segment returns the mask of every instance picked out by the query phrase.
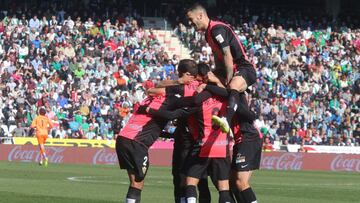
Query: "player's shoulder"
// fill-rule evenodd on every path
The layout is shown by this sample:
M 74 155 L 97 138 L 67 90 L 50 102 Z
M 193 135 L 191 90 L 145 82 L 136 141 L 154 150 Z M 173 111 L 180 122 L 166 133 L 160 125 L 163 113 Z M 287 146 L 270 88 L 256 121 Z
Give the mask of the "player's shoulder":
M 229 31 L 231 30 L 231 26 L 229 24 L 219 21 L 212 21 L 213 25 L 211 31 L 218 31 L 220 30 Z
M 217 24 L 213 26 L 211 30 L 212 33 L 227 32 L 229 31 L 229 28 L 224 24 Z
M 231 35 L 231 29 L 225 25 L 223 24 L 220 24 L 216 25 L 212 28 L 211 33 L 212 37 L 216 39 L 219 43 L 223 43 L 221 42 L 226 41 L 227 37 L 227 35 L 228 37 L 230 33 Z

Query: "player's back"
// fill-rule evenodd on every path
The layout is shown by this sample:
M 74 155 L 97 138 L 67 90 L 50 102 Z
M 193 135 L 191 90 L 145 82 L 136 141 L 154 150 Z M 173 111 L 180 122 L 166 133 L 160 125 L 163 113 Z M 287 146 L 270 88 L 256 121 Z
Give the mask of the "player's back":
M 201 109 L 198 114 L 198 118 L 199 134 L 202 139 L 202 145 L 200 155 L 202 157 L 226 157 L 228 152 L 227 148 L 229 143 L 227 137 L 226 133 L 223 133 L 220 128 L 214 128 L 211 117 L 213 115 L 217 115 L 225 112 L 226 104 L 225 100 L 219 97 L 213 96 L 202 103 Z
M 51 121 L 48 117 L 42 115 L 38 115 L 33 121 L 31 127 L 36 128 L 36 134 L 39 135 L 48 135 L 48 131 L 50 127 L 51 129 L 53 125 Z
M 145 146 L 150 147 L 156 140 L 160 134 L 162 130 L 166 124 L 166 120 L 160 119 L 155 119 L 151 116 L 147 114 L 140 114 L 135 111 L 127 123 L 124 127 L 120 132 L 119 135 L 138 142 L 145 145 Z M 154 96 L 152 97 L 146 97 L 141 104 L 157 110 L 167 105 L 166 101 L 164 96 Z
M 222 50 L 225 47 L 230 46 L 230 50 L 233 60 L 234 64 L 236 64 L 236 68 L 241 67 L 251 67 L 256 68 L 250 61 L 241 42 L 238 37 L 230 26 L 224 23 L 219 21 L 215 21 L 211 20 L 209 26 L 205 35 L 206 40 L 212 49 L 215 58 L 219 61 L 224 62 L 224 58 Z M 218 75 L 226 78 L 225 71 L 219 71 L 226 67 L 217 68 L 217 75 Z M 218 67 L 222 64 L 217 64 Z

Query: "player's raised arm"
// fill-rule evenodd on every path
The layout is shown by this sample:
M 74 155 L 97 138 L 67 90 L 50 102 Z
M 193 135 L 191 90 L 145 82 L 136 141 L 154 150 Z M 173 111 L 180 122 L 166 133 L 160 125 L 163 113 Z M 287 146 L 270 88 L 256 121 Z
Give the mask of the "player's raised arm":
M 174 119 L 186 117 L 194 113 L 199 109 L 195 107 L 185 107 L 171 111 L 170 110 L 162 109 L 157 110 L 147 107 L 146 112 L 153 116 L 162 118 L 168 120 L 172 120 Z
M 153 96 L 158 95 L 162 95 L 166 96 L 180 94 L 183 92 L 183 86 L 181 85 L 172 85 L 174 86 L 169 86 L 161 88 L 155 87 L 157 88 L 150 88 L 147 92 L 148 95 Z
M 154 88 L 151 88 L 146 91 L 147 95 L 153 96 L 158 95 L 165 95 L 165 91 L 166 92 L 164 87 L 158 87 Z
M 156 86 L 158 88 L 164 88 L 170 86 L 186 84 L 190 83 L 193 79 L 194 81 L 194 77 L 192 77 L 192 76 L 188 74 L 184 74 L 183 76 L 176 80 L 164 80 L 159 82 Z
M 226 85 L 227 83 L 228 85 L 232 78 L 234 73 L 233 70 L 234 69 L 233 58 L 231 54 L 230 47 L 231 46 L 227 46 L 223 48 L 222 49 L 224 59 L 224 63 L 226 70 Z

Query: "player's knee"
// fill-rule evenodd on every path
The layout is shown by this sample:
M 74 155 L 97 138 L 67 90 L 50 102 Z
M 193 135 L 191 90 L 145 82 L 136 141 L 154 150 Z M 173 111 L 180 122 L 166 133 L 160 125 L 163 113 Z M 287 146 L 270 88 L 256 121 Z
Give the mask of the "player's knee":
M 227 181 L 218 181 L 218 190 L 220 191 L 224 191 L 229 190 L 229 181 L 225 180 Z
M 186 180 L 186 185 L 198 185 L 199 181 L 199 179 L 190 177 L 187 177 Z
M 130 185 L 131 187 L 136 188 L 140 190 L 142 190 L 144 186 L 144 182 L 142 181 L 138 182 L 136 181 L 132 181 Z
M 231 89 L 238 90 L 236 91 L 242 92 L 246 90 L 247 89 L 247 85 L 246 81 L 243 77 L 239 76 L 236 77 L 235 76 L 231 82 L 230 81 L 229 88 Z
M 236 186 L 238 190 L 242 191 L 250 187 L 249 182 L 247 180 L 237 179 L 236 182 Z

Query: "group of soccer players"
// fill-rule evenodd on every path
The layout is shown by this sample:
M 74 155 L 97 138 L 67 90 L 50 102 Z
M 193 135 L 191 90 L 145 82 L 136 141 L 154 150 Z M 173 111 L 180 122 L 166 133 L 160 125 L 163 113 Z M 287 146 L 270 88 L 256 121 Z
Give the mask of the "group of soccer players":
M 173 170 L 172 168 L 175 202 L 191 203 L 202 202 L 211 202 L 207 179 L 209 176 L 219 192 L 219 203 L 225 203 L 229 202 L 253 203 L 257 202 L 255 194 L 248 183 L 254 170 L 258 169 L 260 164 L 262 139 L 253 122 L 256 118 L 255 114 L 249 109 L 245 91 L 250 86 L 255 83 L 256 77 L 255 67 L 250 63 L 237 36 L 229 26 L 221 22 L 210 20 L 203 6 L 196 4 L 187 10 L 187 16 L 191 24 L 199 31 L 204 31 L 206 38 L 214 54 L 216 67 L 213 71 L 205 64 L 196 64 L 194 60 L 187 59 L 181 60 L 177 68 L 179 79 L 175 81 L 163 81 L 155 88 L 148 90 L 148 96 L 122 129 L 116 141 L 116 150 L 121 168 L 127 170 L 129 176 L 130 184 L 126 198 L 126 203 L 136 203 L 140 202 L 144 181 L 149 165 L 148 150 L 160 135 L 163 129 L 169 120 L 177 119 L 177 127 L 174 135 Z M 230 157 L 230 144 L 233 143 L 232 157 Z M 199 198 L 196 191 L 199 190 Z

